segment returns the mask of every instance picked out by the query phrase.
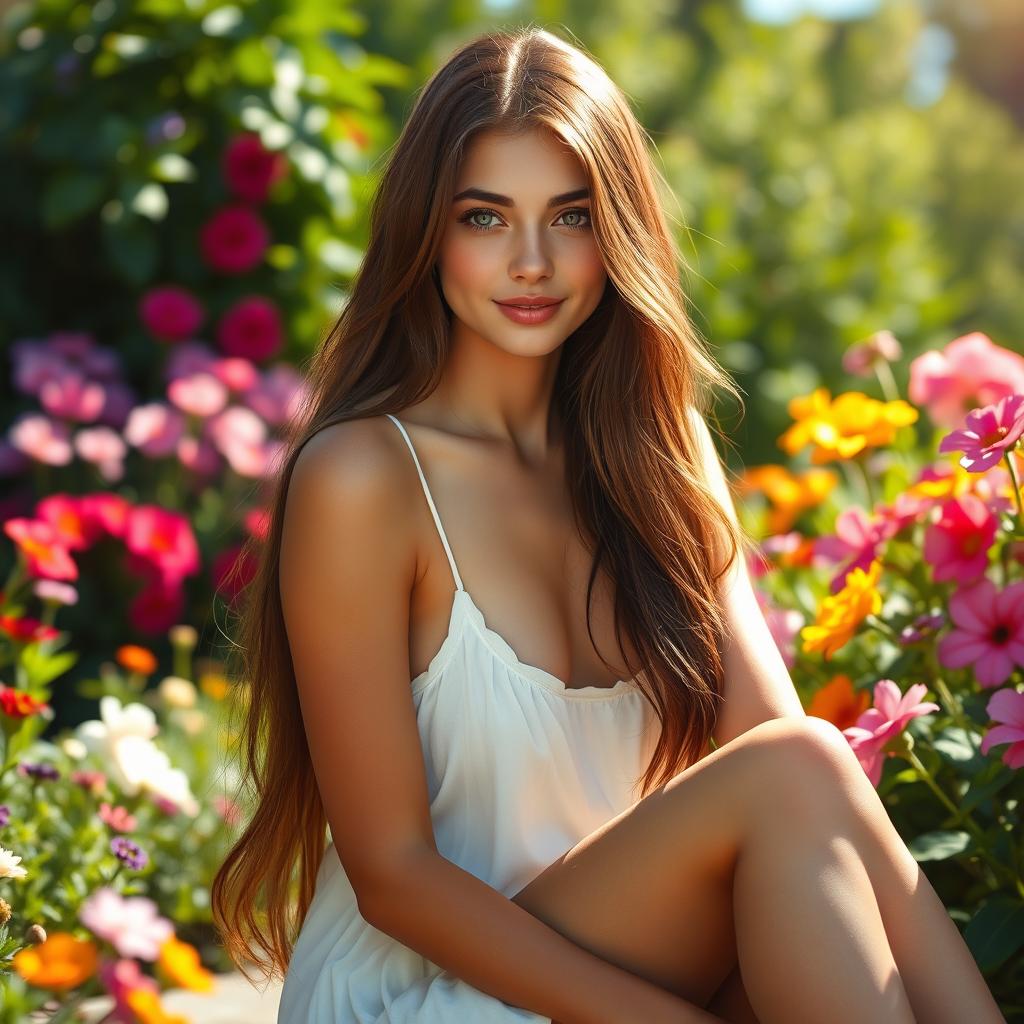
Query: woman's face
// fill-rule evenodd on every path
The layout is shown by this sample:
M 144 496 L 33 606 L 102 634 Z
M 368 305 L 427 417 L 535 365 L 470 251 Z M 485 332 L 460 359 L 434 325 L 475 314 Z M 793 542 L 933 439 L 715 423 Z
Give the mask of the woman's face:
M 478 135 L 469 146 L 458 179 L 438 262 L 441 288 L 453 315 L 454 340 L 469 332 L 512 354 L 544 355 L 556 349 L 593 312 L 603 293 L 607 277 L 594 237 L 586 177 L 576 155 L 551 131 L 537 130 L 515 137 L 489 132 Z M 497 303 L 522 296 L 538 296 L 562 300 L 552 316 L 542 323 L 518 324 L 504 314 Z

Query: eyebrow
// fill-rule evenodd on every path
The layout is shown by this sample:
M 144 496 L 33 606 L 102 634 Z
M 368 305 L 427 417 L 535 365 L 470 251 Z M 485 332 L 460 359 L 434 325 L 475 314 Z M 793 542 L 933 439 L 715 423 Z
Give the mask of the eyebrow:
M 470 187 L 460 192 L 453 197 L 453 203 L 465 199 L 477 199 L 493 203 L 500 206 L 515 207 L 515 202 L 511 197 L 474 187 Z M 589 188 L 585 187 L 556 195 L 550 198 L 547 205 L 550 208 L 575 200 L 591 197 Z

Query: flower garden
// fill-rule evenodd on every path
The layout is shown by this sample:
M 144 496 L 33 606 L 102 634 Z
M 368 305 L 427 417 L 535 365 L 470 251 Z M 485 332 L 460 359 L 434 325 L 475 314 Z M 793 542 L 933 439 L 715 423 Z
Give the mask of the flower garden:
M 17 45 L 0 76 L 22 98 L 0 116 L 0 143 L 21 168 L 14 232 L 27 269 L 8 272 L 12 302 L 0 418 L 0 581 L 0 1023 L 68 1019 L 92 995 L 112 997 L 109 1022 L 179 1022 L 161 1003 L 169 987 L 212 993 L 230 964 L 211 922 L 209 884 L 251 805 L 238 773 L 236 715 L 247 699 L 245 680 L 233 672 L 231 626 L 265 527 L 262 494 L 304 395 L 302 363 L 337 304 L 337 282 L 358 265 L 370 155 L 389 137 L 375 87 L 404 80 L 395 63 L 327 43 L 353 31 L 353 11 L 312 3 L 209 7 L 174 2 L 82 7 L 56 0 L 13 25 Z M 844 386 L 796 389 L 776 462 L 748 466 L 738 481 L 736 505 L 763 554 L 751 567 L 762 608 L 806 710 L 840 727 L 899 830 L 956 921 L 1008 1021 L 1024 1019 L 1024 359 L 1012 341 L 950 329 L 906 359 L 896 331 L 880 330 L 844 348 Z

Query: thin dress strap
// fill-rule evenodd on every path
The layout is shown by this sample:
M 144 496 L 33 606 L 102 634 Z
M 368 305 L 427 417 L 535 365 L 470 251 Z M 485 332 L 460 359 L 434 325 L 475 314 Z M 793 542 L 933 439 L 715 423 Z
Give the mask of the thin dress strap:
M 404 437 L 412 455 L 422 486 L 427 501 L 450 564 L 457 588 L 460 591 L 464 589 L 448 540 L 442 525 L 441 520 L 431 494 L 413 443 L 404 425 L 393 414 L 384 414 L 396 424 Z

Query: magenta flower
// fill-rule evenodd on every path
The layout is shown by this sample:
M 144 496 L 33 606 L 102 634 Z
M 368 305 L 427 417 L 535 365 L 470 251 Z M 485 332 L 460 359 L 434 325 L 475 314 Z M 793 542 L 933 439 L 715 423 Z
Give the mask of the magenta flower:
M 280 314 L 275 304 L 262 296 L 254 295 L 240 300 L 225 313 L 218 326 L 217 337 L 218 345 L 227 355 L 246 358 L 258 362 L 275 355 L 280 349 L 283 342 L 283 329 Z
M 174 925 L 167 919 L 158 915 L 157 903 L 146 897 L 123 897 L 108 885 L 95 891 L 83 904 L 79 912 L 80 922 L 98 937 L 112 944 L 120 956 L 152 961 L 158 959 L 160 946 L 174 933 Z
M 210 371 L 231 391 L 237 393 L 245 392 L 258 386 L 260 382 L 260 372 L 249 359 L 242 357 L 225 357 L 214 360 Z
M 167 389 L 169 399 L 176 407 L 187 414 L 198 417 L 207 418 L 221 411 L 227 403 L 229 396 L 226 386 L 213 374 L 206 372 L 200 372 L 187 376 L 178 377 L 170 382 Z
M 179 581 L 185 576 L 193 574 L 199 570 L 199 550 L 190 522 L 184 515 L 153 505 L 137 505 L 131 510 L 124 536 L 124 542 L 128 551 L 146 561 L 158 570 L 160 576 L 167 581 Z
M 141 632 L 149 634 L 157 634 L 162 633 L 181 620 L 184 608 L 184 592 L 178 579 L 165 579 L 158 576 L 150 581 L 131 603 L 128 614 L 130 625 Z
M 939 705 L 933 702 L 920 702 L 928 687 L 922 683 L 911 685 L 903 695 L 897 684 L 887 678 L 876 683 L 873 691 L 874 705 L 859 716 L 855 725 L 842 730 L 873 785 L 877 787 L 881 778 L 885 756 L 890 756 L 895 752 L 884 750 L 885 746 L 904 729 L 907 723 L 914 718 L 940 710 Z
M 118 1024 L 134 1024 L 138 1019 L 130 1007 L 127 997 L 130 992 L 137 989 L 145 989 L 155 994 L 159 993 L 159 986 L 155 980 L 144 973 L 136 960 L 124 958 L 115 960 L 103 959 L 98 973 L 103 986 L 114 999 L 115 1004 L 112 1015 L 105 1019 Z
M 1024 666 L 1024 582 L 1016 582 L 999 592 L 990 580 L 984 578 L 968 588 L 956 592 L 949 600 L 949 614 L 957 627 L 939 641 L 937 652 L 939 660 L 945 667 L 956 668 L 973 665 L 976 679 L 983 688 L 1002 686 L 1016 666 Z
M 934 567 L 933 575 L 937 583 L 954 579 L 961 583 L 971 583 L 985 572 L 988 564 L 988 552 L 994 541 L 997 530 L 997 518 L 980 498 L 969 492 L 943 502 L 939 520 L 928 525 L 925 530 L 923 550 L 924 559 Z
M 202 324 L 205 315 L 202 303 L 189 291 L 175 285 L 150 289 L 141 299 L 138 310 L 140 318 L 151 335 L 162 341 L 177 342 L 192 337 Z
M 3 522 L 3 531 L 19 548 L 26 559 L 29 574 L 34 577 L 61 580 L 78 580 L 78 569 L 62 537 L 50 523 L 41 520 L 13 517 Z
M 221 458 L 212 442 L 207 438 L 188 435 L 181 439 L 177 447 L 177 456 L 182 465 L 198 476 L 203 477 L 210 477 L 220 472 L 223 464 Z
M 965 453 L 958 463 L 969 472 L 980 473 L 999 463 L 1005 453 L 1012 449 L 1024 432 L 1024 394 L 1014 394 L 1003 398 L 993 405 L 973 410 L 966 416 L 966 426 L 962 429 L 954 431 L 942 439 L 938 448 L 939 453 L 958 451 Z
M 282 152 L 266 150 L 258 134 L 248 132 L 236 136 L 226 148 L 223 159 L 223 171 L 226 182 L 233 193 L 240 198 L 255 203 L 265 202 L 270 189 L 287 171 L 287 160 Z
M 943 350 L 926 352 L 911 362 L 908 394 L 911 402 L 919 406 L 926 406 L 930 416 L 936 424 L 953 427 L 960 423 L 973 406 L 994 404 L 1007 395 L 1024 392 L 1024 357 L 994 344 L 987 336 L 979 332 L 973 332 L 948 343 Z
M 256 212 L 244 205 L 236 205 L 221 209 L 200 230 L 200 246 L 203 259 L 211 268 L 226 273 L 241 273 L 251 270 L 260 264 L 270 240 L 269 230 Z
M 1002 754 L 1002 761 L 1013 769 L 1024 767 L 1024 694 L 1008 688 L 997 691 L 989 700 L 986 709 L 990 718 L 1003 724 L 989 730 L 983 738 L 980 749 L 987 754 L 991 747 L 1009 743 L 1009 748 Z
M 879 555 L 879 547 L 898 530 L 897 520 L 886 516 L 869 515 L 860 507 L 852 506 L 844 509 L 836 518 L 834 535 L 823 535 L 814 540 L 814 552 L 833 561 L 848 559 L 830 581 L 830 592 L 834 594 L 843 589 L 848 574 L 857 567 L 867 572 L 871 563 Z

